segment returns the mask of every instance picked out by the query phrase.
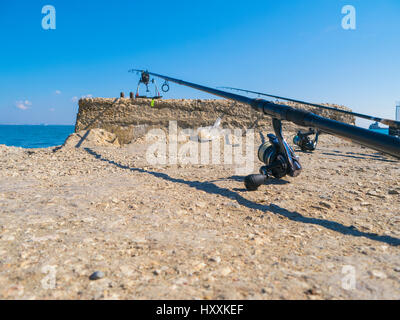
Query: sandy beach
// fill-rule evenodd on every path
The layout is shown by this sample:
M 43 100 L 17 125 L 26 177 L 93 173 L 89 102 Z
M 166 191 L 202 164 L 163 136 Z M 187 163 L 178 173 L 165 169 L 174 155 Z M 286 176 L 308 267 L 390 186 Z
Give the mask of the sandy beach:
M 274 179 L 254 192 L 246 192 L 242 177 L 235 175 L 232 166 L 216 165 L 183 165 L 149 166 L 145 160 L 146 143 L 139 141 L 128 146 L 31 149 L 0 146 L 0 299 L 400 299 L 400 166 L 398 161 L 365 148 L 328 136 L 322 136 L 318 150 L 312 154 L 299 152 L 303 169 L 301 177 Z M 96 270 L 104 274 L 98 281 L 88 279 Z M 255 158 L 255 169 L 262 164 Z M 349 275 L 355 278 L 348 282 Z

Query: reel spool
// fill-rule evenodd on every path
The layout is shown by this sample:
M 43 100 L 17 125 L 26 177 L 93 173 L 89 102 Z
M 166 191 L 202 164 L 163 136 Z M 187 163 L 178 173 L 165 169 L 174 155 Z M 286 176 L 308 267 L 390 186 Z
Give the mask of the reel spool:
M 266 166 L 260 167 L 260 173 L 269 176 L 271 175 L 278 179 L 283 178 L 287 173 L 287 165 L 285 159 L 283 155 L 279 153 L 279 143 L 277 139 L 273 134 L 268 134 L 269 143 L 265 142 L 259 148 L 258 153 L 258 157 L 261 162 L 265 163 Z
M 315 150 L 317 146 L 319 134 L 319 130 L 315 133 L 314 129 L 310 128 L 308 132 L 306 132 L 298 131 L 297 135 L 293 138 L 293 143 L 298 146 L 299 146 L 302 151 L 304 152 L 308 151 L 311 152 Z M 315 136 L 314 140 L 311 140 L 309 136 L 313 134 L 315 134 Z

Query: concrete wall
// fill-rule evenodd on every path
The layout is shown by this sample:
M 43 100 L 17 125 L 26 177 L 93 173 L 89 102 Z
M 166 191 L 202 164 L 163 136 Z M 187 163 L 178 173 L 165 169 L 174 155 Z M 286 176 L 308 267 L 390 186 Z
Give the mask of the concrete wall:
M 180 128 L 195 128 L 213 125 L 217 117 L 222 117 L 221 125 L 225 128 L 246 128 L 253 127 L 257 119 L 260 119 L 256 125 L 266 130 L 272 130 L 270 117 L 264 116 L 247 105 L 225 100 L 190 100 L 186 99 L 176 100 L 155 100 L 152 108 L 150 99 L 100 98 L 84 98 L 79 101 L 79 110 L 75 128 L 76 132 L 93 128 L 101 128 L 116 134 L 121 144 L 129 143 L 133 139 L 143 136 L 150 127 L 166 128 L 171 120 L 177 121 Z M 326 117 L 345 122 L 354 124 L 355 118 L 350 116 L 293 103 L 284 103 L 291 106 L 308 110 Z M 299 128 L 292 123 L 284 123 L 284 129 L 292 131 Z M 341 109 L 351 110 L 341 106 L 334 106 Z

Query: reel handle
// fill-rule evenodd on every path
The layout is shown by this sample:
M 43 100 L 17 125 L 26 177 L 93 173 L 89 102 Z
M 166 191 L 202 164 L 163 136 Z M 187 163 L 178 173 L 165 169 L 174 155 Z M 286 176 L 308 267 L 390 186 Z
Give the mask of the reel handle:
M 266 182 L 268 178 L 268 176 L 261 174 L 252 174 L 245 177 L 244 182 L 245 186 L 248 191 L 253 191 L 257 190 L 259 186 L 260 186 Z

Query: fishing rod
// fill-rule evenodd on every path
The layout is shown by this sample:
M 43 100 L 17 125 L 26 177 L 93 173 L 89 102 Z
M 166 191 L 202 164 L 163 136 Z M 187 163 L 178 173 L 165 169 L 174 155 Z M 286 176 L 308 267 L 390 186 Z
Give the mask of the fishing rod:
M 241 92 L 245 92 L 274 98 L 282 100 L 289 101 L 306 105 L 312 106 L 317 108 L 329 110 L 342 113 L 369 120 L 375 121 L 394 128 L 400 129 L 400 122 L 398 121 L 383 118 L 375 117 L 363 114 L 348 111 L 331 107 L 318 104 L 311 103 L 299 100 L 283 97 L 278 96 L 265 93 L 258 92 L 245 89 L 241 89 L 232 87 L 219 87 L 217 88 L 233 90 Z
M 272 117 L 272 123 L 275 134 L 268 134 L 268 138 L 269 142 L 264 141 L 258 150 L 258 159 L 266 164 L 260 168 L 260 174 L 253 174 L 244 178 L 245 185 L 248 190 L 255 190 L 273 176 L 276 178 L 281 178 L 287 175 L 294 177 L 298 176 L 301 172 L 302 168 L 298 156 L 296 156 L 294 151 L 284 139 L 282 131 L 282 120 L 292 122 L 300 126 L 316 128 L 327 133 L 350 139 L 360 144 L 373 149 L 393 156 L 400 159 L 400 139 L 390 136 L 320 116 L 306 110 L 298 109 L 285 105 L 278 104 L 262 99 L 255 99 L 229 92 L 177 79 L 167 76 L 143 70 L 137 70 L 143 73 L 148 74 L 163 79 L 168 85 L 168 81 L 193 88 L 202 91 L 227 99 L 247 104 L 254 109 Z
M 221 88 L 260 95 L 288 101 L 294 102 L 318 108 L 346 114 L 365 119 L 376 121 L 394 128 L 400 129 L 400 122 L 388 119 L 381 118 L 353 112 L 348 111 L 336 108 L 318 104 L 311 103 L 299 100 L 278 96 L 265 93 L 258 92 L 250 90 L 230 87 L 218 87 Z M 304 133 L 300 130 L 297 134 L 293 139 L 293 143 L 300 147 L 302 151 L 306 151 L 311 152 L 315 150 L 318 142 L 318 137 L 321 132 L 317 131 L 314 140 L 312 140 L 308 137 L 316 132 L 311 133 L 312 127 L 309 132 Z

